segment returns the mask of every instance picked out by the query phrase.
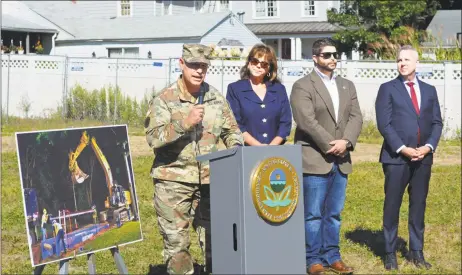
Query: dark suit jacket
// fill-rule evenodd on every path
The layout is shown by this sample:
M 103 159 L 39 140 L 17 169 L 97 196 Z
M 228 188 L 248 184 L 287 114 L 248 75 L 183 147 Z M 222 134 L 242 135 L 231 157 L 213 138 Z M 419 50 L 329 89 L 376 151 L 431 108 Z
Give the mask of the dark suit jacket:
M 242 133 L 247 132 L 260 142 L 269 144 L 277 135 L 285 140 L 290 134 L 292 123 L 292 115 L 288 98 L 285 87 L 281 83 L 277 83 L 266 82 L 267 93 L 262 101 L 253 90 L 249 79 L 244 79 L 232 83 L 228 85 L 228 89 L 226 97 L 233 112 L 240 129 Z
M 333 140 L 346 139 L 350 141 L 354 147 L 361 130 L 363 121 L 354 83 L 337 75 L 336 82 L 339 95 L 339 100 L 338 121 L 335 120 L 335 115 L 333 103 L 328 90 L 319 75 L 313 70 L 310 74 L 296 81 L 293 86 L 290 98 L 294 119 L 297 125 L 295 135 L 295 144 L 302 144 L 303 164 L 303 173 L 318 174 L 326 174 L 331 171 L 333 163 L 338 162 L 341 173 L 348 174 L 352 172 L 352 168 L 351 157 L 349 153 L 343 158 L 337 157 L 331 154 L 325 154 L 332 146 L 328 144 Z
M 392 164 L 404 164 L 410 160 L 395 152 L 403 145 L 414 148 L 430 143 L 435 151 L 442 132 L 443 127 L 438 97 L 435 87 L 417 79 L 419 85 L 421 97 L 420 110 L 420 116 L 418 116 L 413 106 L 411 98 L 405 87 L 401 76 L 391 81 L 382 84 L 379 89 L 375 104 L 377 125 L 378 129 L 384 138 L 384 142 L 382 148 L 379 159 L 381 163 Z M 421 162 L 425 164 L 433 164 L 433 154 L 429 153 Z M 420 127 L 420 134 L 421 144 L 418 144 L 417 134 Z

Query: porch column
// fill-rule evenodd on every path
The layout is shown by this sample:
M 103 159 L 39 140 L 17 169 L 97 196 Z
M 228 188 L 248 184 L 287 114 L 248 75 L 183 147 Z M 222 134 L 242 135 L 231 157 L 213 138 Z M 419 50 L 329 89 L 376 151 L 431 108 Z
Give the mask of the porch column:
M 29 54 L 30 52 L 30 35 L 28 32 L 26 35 L 26 41 L 25 50 L 26 54 Z
M 301 60 L 302 58 L 302 47 L 301 38 L 297 37 L 296 39 L 295 37 L 295 59 L 297 60 Z
M 57 34 L 56 32 L 54 35 L 53 33 L 52 40 L 52 47 L 50 53 L 50 55 L 54 55 L 55 53 L 55 41 Z
M 296 55 L 295 54 L 296 47 L 295 46 L 296 42 L 295 44 L 295 38 L 290 38 L 291 42 L 291 58 L 289 59 L 294 60 L 295 60 Z
M 352 60 L 360 60 L 360 55 L 359 51 L 355 50 L 352 50 Z M 355 42 L 357 49 L 359 46 L 359 42 Z
M 281 60 L 282 56 L 282 39 L 280 38 L 277 40 L 278 42 L 277 41 L 278 45 L 277 43 L 278 48 L 278 56 Z

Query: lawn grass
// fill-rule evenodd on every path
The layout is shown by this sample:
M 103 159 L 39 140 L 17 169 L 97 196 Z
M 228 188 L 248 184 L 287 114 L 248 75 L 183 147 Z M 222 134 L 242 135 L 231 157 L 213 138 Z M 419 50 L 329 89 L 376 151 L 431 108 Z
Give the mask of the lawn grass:
M 13 136 L 15 132 L 28 131 L 32 129 L 41 130 L 86 127 L 92 127 L 106 125 L 113 125 L 113 121 L 104 122 L 96 120 L 90 120 L 86 119 L 80 120 L 64 120 L 60 117 L 47 119 L 36 119 L 32 118 L 26 119 L 22 118 L 10 117 L 7 123 L 3 120 L 1 136 Z M 357 143 L 382 144 L 383 139 L 376 127 L 375 122 L 371 120 L 364 120 L 362 130 Z M 462 146 L 460 131 L 456 131 L 456 135 L 451 138 L 445 139 L 441 139 L 440 145 L 445 146 Z M 128 125 L 129 135 L 140 136 L 145 136 L 143 126 L 136 124 L 138 125 Z M 293 128 L 287 142 L 289 144 L 293 143 L 295 128 Z M 125 124 L 121 122 L 115 124 Z
M 33 271 L 30 262 L 23 212 L 23 205 L 18 170 L 16 153 L 2 153 L 2 203 L 1 216 L 2 236 L 1 241 L 2 251 L 1 260 L 2 274 L 29 274 Z M 161 250 L 163 246 L 161 237 L 157 229 L 157 223 L 152 203 L 152 198 L 154 190 L 152 180 L 149 175 L 150 168 L 152 164 L 152 157 L 140 157 L 133 160 L 136 188 L 139 201 L 140 219 L 142 227 L 143 241 L 120 247 L 120 252 L 126 264 L 130 274 L 148 274 L 151 265 L 162 264 Z M 102 251 L 95 254 L 97 273 L 118 273 L 113 259 L 109 251 Z M 74 274 L 88 273 L 85 255 L 71 260 L 70 264 L 69 273 Z M 58 263 L 51 263 L 45 269 L 43 274 L 56 274 L 58 270 Z M 196 258 L 200 259 L 200 251 L 193 237 L 191 251 Z
M 347 188 L 347 197 L 343 216 L 341 249 L 343 253 L 345 261 L 357 268 L 359 274 L 374 274 L 385 273 L 381 259 L 384 254 L 384 240 L 381 226 L 383 210 L 383 187 L 384 179 L 380 163 L 364 163 L 354 165 L 354 172 L 349 178 L 349 184 Z M 433 166 L 432 175 L 427 201 L 425 241 L 425 247 L 424 252 L 427 260 L 433 264 L 433 268 L 429 271 L 418 270 L 406 261 L 402 253 L 398 253 L 398 261 L 400 268 L 400 274 L 461 274 L 461 189 L 460 185 L 461 179 L 461 165 L 451 166 Z M 406 191 L 400 211 L 399 243 L 404 246 L 408 241 L 408 226 L 407 221 L 409 197 Z M 404 248 L 400 250 L 404 252 Z
M 65 120 L 59 117 L 46 119 L 40 118 L 25 118 L 9 117 L 7 121 L 4 119 L 2 122 L 2 136 L 14 136 L 15 132 L 32 131 L 32 129 L 37 130 L 62 129 L 69 128 L 90 127 L 94 127 L 106 125 L 114 125 L 113 121 L 103 122 L 104 121 L 86 119 L 80 120 Z M 142 126 L 137 126 L 129 125 L 128 129 L 129 131 L 129 135 L 144 135 L 144 132 Z M 126 123 L 120 122 L 114 123 L 121 125 Z
M 110 230 L 105 232 L 94 240 L 84 245 L 83 250 L 87 252 L 90 251 L 94 251 L 105 248 L 109 247 L 117 243 L 117 242 L 121 244 L 126 243 L 133 241 L 137 241 L 141 238 L 140 231 L 140 221 L 129 221 L 131 222 L 126 222 L 119 228 L 116 227 Z
M 345 261 L 356 268 L 356 274 L 386 274 L 381 261 L 383 254 L 383 238 L 381 230 L 383 199 L 383 176 L 380 164 L 364 162 L 354 165 L 354 173 L 350 176 L 341 231 L 341 251 Z M 426 221 L 425 256 L 434 265 L 430 271 L 419 270 L 406 263 L 401 254 L 397 255 L 402 274 L 428 273 L 435 274 L 458 274 L 462 273 L 460 260 L 461 254 L 461 165 L 434 166 L 427 203 Z M 1 262 L 3 274 L 23 274 L 32 272 L 27 244 L 23 212 L 23 208 L 16 156 L 14 153 L 2 153 L 2 209 L 1 213 L 2 229 L 2 253 Z M 138 157 L 133 160 L 143 237 L 144 241 L 120 247 L 120 252 L 131 274 L 148 274 L 151 265 L 162 264 L 162 239 L 158 232 L 152 201 L 154 189 L 148 172 L 152 163 L 152 157 Z M 109 251 L 96 252 L 97 273 L 118 273 Z M 406 193 L 401 209 L 399 235 L 402 244 L 408 241 L 407 225 L 408 197 Z M 86 257 L 78 257 L 70 261 L 70 274 L 87 273 Z M 192 255 L 199 260 L 201 255 L 198 248 L 196 238 L 192 238 Z M 51 274 L 58 272 L 58 263 L 53 263 L 45 268 L 44 273 Z

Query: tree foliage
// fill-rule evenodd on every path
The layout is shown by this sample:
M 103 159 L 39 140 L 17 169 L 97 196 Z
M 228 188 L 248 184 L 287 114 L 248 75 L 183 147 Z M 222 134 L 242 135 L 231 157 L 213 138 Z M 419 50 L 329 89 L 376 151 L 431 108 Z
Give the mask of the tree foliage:
M 344 0 L 339 12 L 334 9 L 327 11 L 328 22 L 345 27 L 345 30 L 336 33 L 333 38 L 339 41 L 345 46 L 350 49 L 366 50 L 368 43 L 383 43 L 385 39 L 392 39 L 397 37 L 404 32 L 404 28 L 407 26 L 417 30 L 425 28 L 428 23 L 428 19 L 432 17 L 440 6 L 439 0 L 421 0 L 407 1 L 385 0 Z

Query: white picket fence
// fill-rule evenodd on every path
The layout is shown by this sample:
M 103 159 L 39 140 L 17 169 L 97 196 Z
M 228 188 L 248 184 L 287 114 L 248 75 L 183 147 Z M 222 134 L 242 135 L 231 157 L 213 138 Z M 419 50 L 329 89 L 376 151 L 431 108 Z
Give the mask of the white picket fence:
M 177 58 L 155 59 L 108 59 L 74 58 L 59 56 L 25 55 L 4 55 L 2 57 L 2 112 L 9 115 L 24 116 L 23 104 L 28 102 L 32 103 L 28 116 L 47 116 L 63 103 L 72 87 L 78 84 L 90 90 L 111 86 L 119 86 L 123 94 L 140 100 L 147 94 L 151 95 L 154 88 L 157 92 L 170 83 L 176 80 L 180 73 Z M 461 82 L 462 76 L 460 63 L 420 63 L 417 69 L 420 79 L 436 87 L 438 93 L 443 116 L 445 123 L 445 135 L 453 135 L 461 126 Z M 361 108 L 367 119 L 374 119 L 374 104 L 378 89 L 381 83 L 391 80 L 397 76 L 396 64 L 391 62 L 343 61 L 338 66 L 338 73 L 355 83 Z M 220 90 L 225 96 L 228 84 L 239 79 L 239 72 L 245 61 L 213 60 L 207 74 L 206 81 Z M 279 61 L 279 75 L 289 94 L 294 82 L 312 71 L 313 67 L 313 61 Z

